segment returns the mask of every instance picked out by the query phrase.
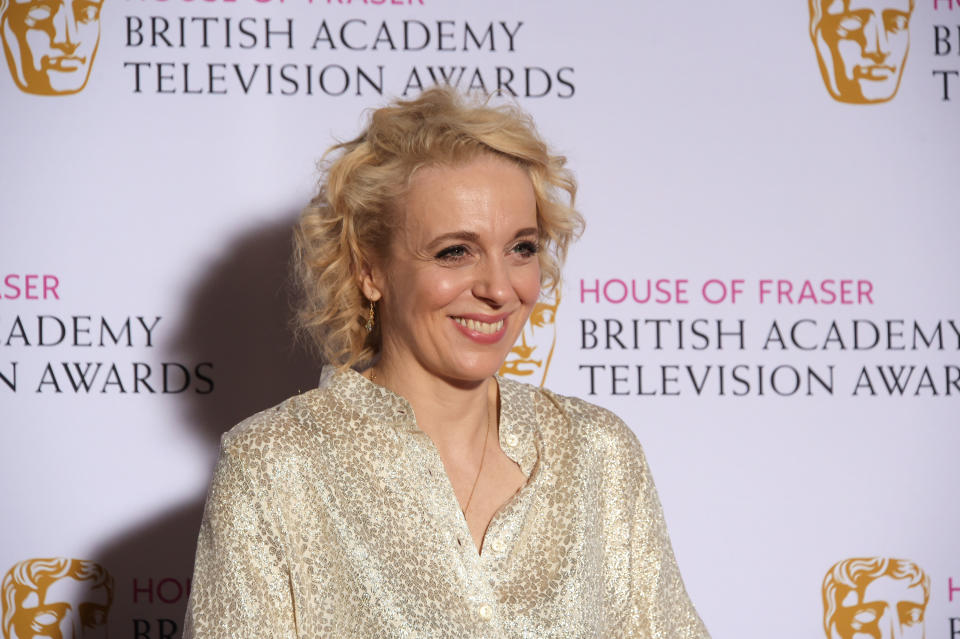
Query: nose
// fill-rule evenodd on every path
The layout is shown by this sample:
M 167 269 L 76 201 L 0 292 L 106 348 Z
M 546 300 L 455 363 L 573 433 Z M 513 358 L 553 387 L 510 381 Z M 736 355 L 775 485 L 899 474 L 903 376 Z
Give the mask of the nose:
M 508 266 L 503 260 L 494 258 L 485 259 L 477 266 L 476 277 L 472 290 L 476 297 L 483 300 L 496 309 L 501 307 L 510 300 L 513 294 L 513 289 Z
M 53 45 L 67 53 L 72 53 L 77 47 L 79 43 L 78 34 L 78 27 L 75 15 L 73 9 L 73 0 L 64 0 L 58 4 L 56 12 L 52 20 L 54 33 L 52 40 Z
M 864 45 L 863 50 L 864 56 L 878 63 L 882 63 L 890 54 L 890 49 L 886 30 L 880 17 L 873 13 L 864 28 Z
M 62 639 L 80 639 L 82 635 L 80 628 L 80 621 L 74 611 L 71 608 L 67 613 L 60 621 L 60 635 Z
M 889 610 L 888 610 L 881 619 L 880 627 L 881 639 L 902 639 L 903 637 L 902 627 L 896 614 L 891 614 Z

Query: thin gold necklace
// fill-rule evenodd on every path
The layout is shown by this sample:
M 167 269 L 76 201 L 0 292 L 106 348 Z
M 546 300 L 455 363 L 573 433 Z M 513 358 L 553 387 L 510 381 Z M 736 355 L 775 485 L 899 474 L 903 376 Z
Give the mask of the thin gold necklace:
M 482 471 L 485 458 L 489 434 L 492 427 L 492 418 L 493 412 L 489 407 L 488 401 L 488 414 L 480 462 L 477 473 L 475 478 L 465 506 L 461 509 L 465 518 L 478 484 Z M 376 383 L 376 370 L 372 367 L 368 369 L 370 374 L 370 381 Z
M 462 512 L 465 518 L 481 475 L 486 453 L 488 439 L 491 428 L 491 421 L 492 411 L 490 410 L 488 404 L 488 416 L 485 433 L 480 463 L 478 469 L 476 476 L 465 506 L 462 510 Z

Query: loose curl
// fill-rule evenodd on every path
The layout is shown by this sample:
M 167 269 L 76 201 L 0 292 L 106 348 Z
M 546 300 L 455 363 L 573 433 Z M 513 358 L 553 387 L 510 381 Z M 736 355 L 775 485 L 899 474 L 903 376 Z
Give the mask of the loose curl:
M 296 320 L 300 331 L 310 339 L 324 360 L 341 368 L 366 365 L 380 351 L 381 337 L 379 322 L 369 334 L 365 327 L 369 304 L 359 287 L 359 275 L 371 264 L 367 256 L 387 254 L 393 231 L 403 223 L 399 203 L 409 188 L 414 172 L 425 166 L 456 166 L 483 154 L 492 154 L 513 162 L 528 172 L 535 193 L 540 246 L 541 291 L 551 294 L 560 284 L 560 269 L 571 241 L 582 231 L 583 219 L 574 207 L 577 185 L 564 156 L 552 155 L 538 134 L 530 116 L 513 106 L 496 106 L 470 101 L 449 87 L 434 87 L 410 101 L 397 100 L 390 105 L 373 111 L 365 131 L 358 138 L 332 146 L 323 156 L 319 191 L 303 212 L 295 233 L 294 265 L 302 296 Z

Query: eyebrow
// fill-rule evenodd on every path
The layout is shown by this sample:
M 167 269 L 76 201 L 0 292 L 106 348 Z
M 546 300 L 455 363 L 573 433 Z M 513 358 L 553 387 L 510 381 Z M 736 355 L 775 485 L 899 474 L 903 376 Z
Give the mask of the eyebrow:
M 434 246 L 452 240 L 457 240 L 475 243 L 479 241 L 479 235 L 471 231 L 457 231 L 443 234 L 433 239 L 428 246 Z M 535 227 L 529 227 L 518 230 L 515 234 L 512 239 L 516 239 L 531 235 L 539 235 L 539 230 Z

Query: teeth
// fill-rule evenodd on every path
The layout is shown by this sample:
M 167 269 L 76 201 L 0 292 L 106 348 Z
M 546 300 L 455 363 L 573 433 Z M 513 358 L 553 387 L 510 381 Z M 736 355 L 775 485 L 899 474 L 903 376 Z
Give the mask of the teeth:
M 453 319 L 459 324 L 470 330 L 486 334 L 493 334 L 501 330 L 504 324 L 503 319 L 493 323 L 489 323 L 457 317 Z

